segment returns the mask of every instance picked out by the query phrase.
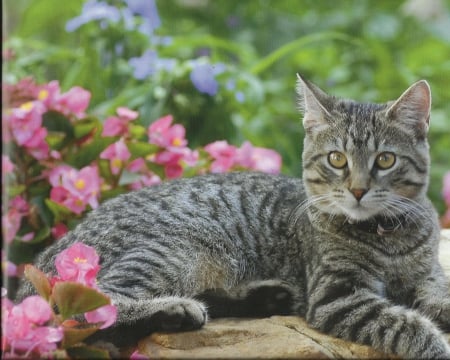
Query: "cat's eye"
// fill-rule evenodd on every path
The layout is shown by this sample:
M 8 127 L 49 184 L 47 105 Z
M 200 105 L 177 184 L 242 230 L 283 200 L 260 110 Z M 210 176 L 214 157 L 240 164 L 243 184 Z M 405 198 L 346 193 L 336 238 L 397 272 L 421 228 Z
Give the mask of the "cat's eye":
M 335 168 L 340 169 L 344 168 L 347 164 L 347 160 L 346 156 L 342 153 L 337 151 L 332 151 L 334 152 L 330 152 L 328 156 L 328 160 L 329 164 Z
M 391 168 L 395 163 L 396 159 L 395 154 L 394 154 L 390 152 L 385 152 L 378 154 L 375 161 L 377 167 L 384 170 L 387 169 Z

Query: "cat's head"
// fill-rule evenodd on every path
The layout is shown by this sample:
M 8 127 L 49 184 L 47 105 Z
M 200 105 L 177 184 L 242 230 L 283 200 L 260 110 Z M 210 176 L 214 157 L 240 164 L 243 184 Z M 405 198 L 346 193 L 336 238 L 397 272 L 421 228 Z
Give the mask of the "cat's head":
M 428 187 L 429 157 L 427 138 L 430 117 L 431 95 L 428 83 L 422 79 L 408 88 L 397 100 L 381 104 L 369 104 L 335 98 L 327 94 L 311 83 L 298 76 L 298 88 L 305 132 L 303 158 L 303 178 L 309 201 L 318 209 L 329 214 L 342 215 L 353 221 L 364 221 L 376 216 L 394 217 L 408 210 L 414 202 L 424 196 Z

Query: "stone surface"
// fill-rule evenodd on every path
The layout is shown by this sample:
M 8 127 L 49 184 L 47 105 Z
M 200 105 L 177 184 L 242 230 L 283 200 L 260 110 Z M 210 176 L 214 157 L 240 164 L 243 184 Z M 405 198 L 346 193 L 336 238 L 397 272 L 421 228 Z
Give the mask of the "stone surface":
M 158 358 L 175 359 L 229 359 L 236 358 L 243 359 L 247 358 L 256 359 L 272 358 L 285 359 L 293 358 L 336 359 L 394 359 L 371 348 L 334 338 L 320 333 L 310 328 L 303 319 L 295 316 L 274 316 L 269 318 L 259 319 L 236 319 L 232 318 L 212 320 L 200 330 L 190 332 L 174 333 L 170 334 L 158 333 L 153 334 L 139 343 L 139 351 L 152 359 Z M 440 261 L 450 278 L 450 230 L 443 230 L 440 253 Z

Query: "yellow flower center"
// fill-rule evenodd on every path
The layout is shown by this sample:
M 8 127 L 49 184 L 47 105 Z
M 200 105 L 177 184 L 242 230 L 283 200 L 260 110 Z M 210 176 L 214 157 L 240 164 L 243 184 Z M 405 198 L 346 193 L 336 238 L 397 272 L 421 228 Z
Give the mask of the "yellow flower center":
M 33 108 L 33 102 L 28 102 L 24 103 L 19 107 L 23 110 L 29 111 L 30 110 Z
M 79 190 L 81 190 L 85 188 L 86 184 L 84 180 L 82 179 L 78 179 L 75 183 L 75 187 Z
M 172 145 L 177 146 L 181 146 L 182 142 L 182 139 L 181 139 L 177 137 L 172 140 Z
M 44 100 L 48 97 L 49 93 L 47 90 L 43 89 L 39 91 L 38 96 L 38 100 Z
M 85 263 L 88 261 L 86 260 L 88 259 L 77 257 L 74 258 L 74 263 Z
M 122 167 L 123 162 L 122 161 L 121 159 L 116 159 L 118 158 L 112 160 L 112 166 L 118 168 Z

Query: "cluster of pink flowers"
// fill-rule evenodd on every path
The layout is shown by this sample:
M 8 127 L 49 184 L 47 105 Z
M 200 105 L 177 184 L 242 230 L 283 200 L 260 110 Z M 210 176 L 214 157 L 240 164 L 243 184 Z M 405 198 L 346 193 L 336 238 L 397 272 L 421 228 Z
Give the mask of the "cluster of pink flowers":
M 101 179 L 99 175 L 97 166 L 87 166 L 79 170 L 66 165 L 59 165 L 50 170 L 48 178 L 50 184 L 53 186 L 50 193 L 50 199 L 55 202 L 66 207 L 76 214 L 81 214 L 89 203 L 92 209 L 97 207 L 100 194 Z
M 47 326 L 54 316 L 50 305 L 41 297 L 36 295 L 25 298 L 22 303 L 15 305 L 8 299 L 2 299 L 2 349 L 3 355 L 7 358 L 15 358 L 21 355 L 24 357 L 31 357 L 34 352 L 44 355 L 57 349 L 57 344 L 63 339 L 64 333 L 62 326 Z
M 8 206 L 8 211 L 2 217 L 2 225 L 4 240 L 7 244 L 11 243 L 15 237 L 17 233 L 20 228 L 22 220 L 29 212 L 29 206 L 27 202 L 19 195 L 9 201 Z M 22 237 L 22 241 L 30 240 L 30 236 L 32 238 L 33 234 L 29 233 Z
M 86 90 L 79 87 L 74 87 L 65 93 L 61 93 L 58 81 L 52 81 L 44 86 L 33 86 L 33 84 L 28 84 L 28 95 L 32 100 L 23 103 L 6 111 L 3 118 L 5 122 L 3 141 L 7 145 L 12 139 L 29 154 L 38 160 L 46 159 L 51 156 L 58 157 L 57 152 L 51 152 L 48 144 L 45 139 L 48 133 L 47 129 L 43 125 L 43 115 L 49 111 L 56 111 L 70 117 L 73 116 L 77 118 L 84 117 L 90 100 L 90 93 Z
M 217 141 L 205 146 L 205 149 L 214 160 L 211 165 L 211 172 L 218 173 L 229 171 L 235 168 L 245 168 L 274 174 L 279 173 L 281 166 L 281 156 L 276 152 L 274 150 L 252 146 L 248 141 L 244 142 L 240 148 L 234 146 L 229 144 L 225 141 Z
M 185 129 L 182 125 L 173 123 L 173 117 L 168 115 L 156 120 L 146 129 L 139 125 L 132 123 L 139 117 L 139 113 L 125 107 L 118 107 L 115 115 L 105 119 L 100 136 L 104 138 L 116 137 L 115 141 L 101 150 L 97 158 L 82 168 L 75 168 L 65 163 L 66 155 L 75 154 L 85 146 L 97 145 L 98 135 L 95 127 L 88 133 L 65 143 L 67 147 L 49 146 L 49 136 L 60 136 L 48 131 L 43 121 L 48 112 L 61 114 L 68 119 L 75 132 L 81 118 L 85 118 L 91 95 L 88 91 L 79 87 L 74 87 L 62 94 L 58 81 L 53 81 L 43 85 L 36 85 L 31 79 L 25 79 L 15 86 L 4 86 L 4 90 L 9 93 L 12 106 L 4 111 L 5 130 L 3 136 L 6 145 L 12 143 L 32 160 L 16 156 L 2 156 L 3 183 L 7 180 L 14 182 L 35 163 L 40 168 L 41 174 L 27 180 L 22 192 L 10 201 L 7 212 L 2 215 L 2 223 L 5 239 L 9 243 L 15 239 L 25 241 L 32 241 L 35 231 L 20 231 L 23 220 L 30 212 L 28 188 L 34 182 L 45 181 L 51 186 L 47 196 L 50 201 L 64 207 L 74 214 L 80 215 L 90 208 L 96 208 L 104 191 L 113 190 L 120 185 L 125 189 L 131 190 L 160 183 L 164 177 L 169 179 L 182 177 L 186 168 L 194 169 L 190 173 L 222 172 L 239 169 L 250 169 L 273 173 L 280 172 L 281 158 L 274 150 L 254 147 L 247 141 L 239 148 L 229 144 L 225 141 L 218 141 L 205 146 L 206 153 L 188 148 Z M 68 230 L 61 222 L 51 227 L 51 233 L 56 240 Z M 105 173 L 102 161 L 109 161 L 109 174 Z M 140 150 L 137 156 L 130 150 L 132 146 L 147 150 Z M 199 159 L 207 153 L 208 159 Z M 56 116 L 53 121 L 60 120 Z
M 2 353 L 8 358 L 14 358 L 19 356 L 28 357 L 47 355 L 58 348 L 59 343 L 63 340 L 65 323 L 60 321 L 55 315 L 49 303 L 43 297 L 36 295 L 25 298 L 20 304 L 14 305 L 10 300 L 2 297 Z M 81 243 L 76 243 L 56 256 L 55 264 L 58 274 L 50 280 L 52 287 L 57 283 L 63 281 L 76 282 L 97 290 L 96 276 L 100 268 L 98 256 L 93 248 Z M 100 324 L 98 328 L 103 329 L 109 327 L 115 322 L 117 315 L 117 310 L 115 306 L 110 304 L 85 313 L 85 318 L 88 323 Z M 75 321 L 70 321 L 70 327 L 74 326 Z
M 187 147 L 187 141 L 185 138 L 185 130 L 183 126 L 179 124 L 172 125 L 173 119 L 171 115 L 169 115 L 159 119 L 151 124 L 148 129 L 148 138 L 150 143 L 159 146 L 161 149 L 151 160 L 158 164 L 164 166 L 166 178 L 175 178 L 180 177 L 183 173 L 183 163 L 189 166 L 195 166 L 199 157 L 198 151 L 193 151 Z

